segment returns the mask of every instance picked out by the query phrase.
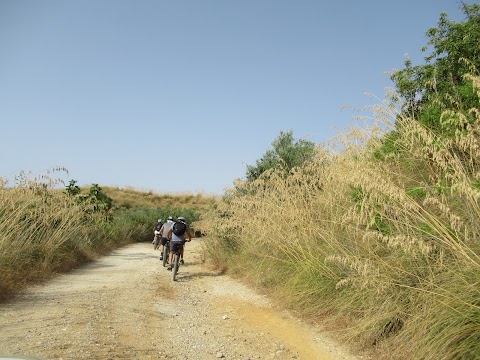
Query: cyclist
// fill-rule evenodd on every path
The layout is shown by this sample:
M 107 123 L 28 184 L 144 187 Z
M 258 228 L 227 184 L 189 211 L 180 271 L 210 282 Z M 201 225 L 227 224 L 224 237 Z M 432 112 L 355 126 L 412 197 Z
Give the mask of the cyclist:
M 192 236 L 189 228 L 186 222 L 184 217 L 180 216 L 178 219 L 167 232 L 167 236 L 170 240 L 170 244 L 169 265 L 168 270 L 172 270 L 172 265 L 173 255 L 176 249 L 180 248 L 180 259 L 181 257 L 180 263 L 184 264 L 183 256 L 184 254 L 184 245 L 186 241 L 191 241 Z M 183 231 L 175 233 L 174 230 L 178 228 L 183 228 Z M 185 240 L 185 236 L 187 236 L 188 240 Z M 175 224 L 179 223 L 179 225 Z
M 163 255 L 164 247 L 166 244 L 168 240 L 167 235 L 168 231 L 172 226 L 174 223 L 172 215 L 167 218 L 167 222 L 163 224 L 160 230 L 161 236 L 162 236 L 160 250 L 160 260 L 163 260 Z
M 159 246 L 160 240 L 160 230 L 163 224 L 162 219 L 158 219 L 157 223 L 154 227 L 154 237 L 152 243 L 153 245 L 154 243 L 154 247 L 155 251 Z

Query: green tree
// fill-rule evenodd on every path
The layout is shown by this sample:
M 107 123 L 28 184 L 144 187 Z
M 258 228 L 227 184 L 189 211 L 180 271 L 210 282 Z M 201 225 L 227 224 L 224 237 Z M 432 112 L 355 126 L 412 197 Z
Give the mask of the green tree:
M 99 211 L 107 212 L 111 209 L 113 204 L 113 200 L 108 196 L 98 184 L 92 184 L 89 190 L 89 194 L 82 194 L 82 191 L 80 187 L 76 185 L 77 181 L 72 179 L 66 187 L 65 191 L 72 197 L 73 197 L 78 204 L 83 203 L 87 203 L 91 205 L 93 212 L 101 212 Z
M 272 143 L 273 149 L 269 149 L 261 158 L 257 160 L 255 166 L 248 165 L 246 175 L 247 181 L 252 181 L 258 179 L 266 170 L 273 169 L 281 170 L 288 174 L 293 167 L 300 166 L 306 161 L 311 160 L 315 154 L 315 143 L 303 139 L 295 140 L 292 131 L 284 132 L 282 131 L 276 139 Z
M 72 179 L 70 181 L 68 186 L 66 186 L 66 192 L 71 196 L 75 196 L 81 193 L 81 191 L 80 187 L 76 185 L 77 181 Z
M 441 114 L 448 109 L 455 109 L 467 115 L 469 108 L 478 107 L 478 99 L 470 80 L 466 79 L 465 74 L 479 75 L 480 69 L 480 4 L 469 5 L 462 3 L 461 8 L 466 17 L 465 21 L 457 23 L 448 19 L 446 14 L 442 12 L 438 23 L 438 27 L 429 29 L 426 34 L 429 39 L 426 46 L 422 48 L 423 53 L 431 49 L 430 55 L 426 56 L 424 65 L 414 66 L 410 60 L 405 61 L 405 68 L 394 73 L 391 77 L 401 98 L 405 103 L 403 113 L 414 117 L 427 126 L 442 133 L 453 133 L 454 128 L 445 128 L 440 122 Z
M 107 211 L 111 209 L 113 200 L 108 196 L 98 184 L 92 184 L 89 191 L 89 196 L 93 205 L 94 205 L 94 210 L 97 211 Z

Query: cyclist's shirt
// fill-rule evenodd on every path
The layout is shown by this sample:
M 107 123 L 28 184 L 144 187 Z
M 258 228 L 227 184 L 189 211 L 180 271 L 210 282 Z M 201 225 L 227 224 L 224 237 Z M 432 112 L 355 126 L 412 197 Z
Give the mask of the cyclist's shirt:
M 185 242 L 185 235 L 189 230 L 188 224 L 186 224 L 186 230 L 183 235 L 178 236 L 173 233 L 173 231 L 172 230 L 171 237 L 172 235 L 171 242 Z M 172 226 L 173 228 L 173 223 Z
M 163 224 L 163 228 L 162 235 L 163 238 L 167 238 L 167 234 L 169 229 L 173 226 L 174 222 L 171 220 L 167 220 L 167 222 Z

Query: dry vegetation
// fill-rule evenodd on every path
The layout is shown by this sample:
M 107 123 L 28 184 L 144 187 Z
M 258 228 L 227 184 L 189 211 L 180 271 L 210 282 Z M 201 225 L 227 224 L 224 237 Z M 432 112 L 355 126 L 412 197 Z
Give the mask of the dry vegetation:
M 460 113 L 444 112 L 441 122 L 461 124 L 460 129 L 451 138 L 439 137 L 413 119 L 400 116 L 391 104 L 376 109 L 376 120 L 382 121 L 368 130 L 356 129 L 342 139 L 341 153 L 322 147 L 314 161 L 293 170 L 288 176 L 272 171 L 253 182 L 239 182 L 203 221 L 203 225 L 216 239 L 207 247 L 213 262 L 278 297 L 279 301 L 299 311 L 310 320 L 318 319 L 336 329 L 339 336 L 374 354 L 374 358 L 403 359 L 480 359 L 480 209 L 480 111 L 472 108 L 469 121 Z M 389 136 L 396 151 L 385 152 L 385 140 Z M 473 82 L 479 92 L 479 78 L 475 77 Z M 388 120 L 396 119 L 395 128 Z
M 56 175 L 67 173 L 65 168 L 56 168 L 44 175 L 33 177 L 23 172 L 16 177 L 15 184 L 10 186 L 7 180 L 0 178 L 0 300 L 8 298 L 29 284 L 47 279 L 58 272 L 67 271 L 80 264 L 91 260 L 115 248 L 134 241 L 145 241 L 151 239 L 153 226 L 161 214 L 183 215 L 194 220 L 202 210 L 214 202 L 216 198 L 199 195 L 160 195 L 138 191 L 95 187 L 113 199 L 112 204 L 102 203 L 103 195 L 97 198 L 89 195 L 89 189 L 78 189 L 78 195 L 60 189 L 65 185 Z
M 131 188 L 121 188 L 104 186 L 102 188 L 105 192 L 113 201 L 116 206 L 122 208 L 151 208 L 168 206 L 166 207 L 177 207 L 180 205 L 183 207 L 197 209 L 204 209 L 209 207 L 214 202 L 220 198 L 214 195 L 205 195 L 200 193 L 194 194 L 183 193 L 175 194 L 171 194 L 165 193 L 159 194 L 152 191 L 144 191 Z
M 7 180 L 1 179 L 0 185 L 0 299 L 5 298 L 23 288 L 27 283 L 41 281 L 49 277 L 55 272 L 68 270 L 80 263 L 92 258 L 119 244 L 105 237 L 98 227 L 104 220 L 104 214 L 92 212 L 92 204 L 78 204 L 64 192 L 50 190 L 59 183 L 48 175 L 30 179 L 22 172 L 14 187 L 7 187 Z M 64 169 L 55 169 L 55 171 L 64 171 Z

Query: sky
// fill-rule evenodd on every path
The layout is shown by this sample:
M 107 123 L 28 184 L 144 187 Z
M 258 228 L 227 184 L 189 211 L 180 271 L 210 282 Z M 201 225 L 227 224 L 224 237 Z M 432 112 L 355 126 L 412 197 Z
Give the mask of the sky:
M 188 193 L 221 194 L 239 178 L 244 180 L 247 165 L 255 165 L 281 131 L 293 131 L 294 138 L 323 143 L 354 122 L 355 112 L 344 107 L 358 108 L 378 102 L 369 93 L 381 100 L 392 83 L 387 73 L 402 68 L 407 56 L 417 65 L 423 64 L 425 54 L 419 50 L 427 43 L 426 30 L 437 26 L 440 13 L 445 11 L 453 21 L 464 21 L 458 0 L 347 0 L 339 1 L 303 0 L 0 0 L 0 177 L 12 180 L 22 171 L 41 176 L 51 168 L 64 167 L 69 171 L 53 174 L 67 182 L 73 178 L 81 187 L 94 184 L 162 193 Z

